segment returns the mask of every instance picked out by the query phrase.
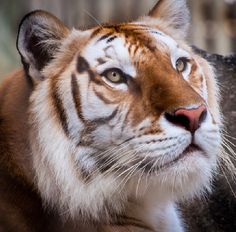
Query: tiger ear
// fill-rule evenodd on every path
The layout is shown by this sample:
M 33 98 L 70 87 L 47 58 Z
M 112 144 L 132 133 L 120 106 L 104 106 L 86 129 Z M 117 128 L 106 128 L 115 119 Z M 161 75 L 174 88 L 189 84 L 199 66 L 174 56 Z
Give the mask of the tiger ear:
M 30 13 L 24 17 L 20 24 L 18 33 L 17 44 L 17 48 L 20 54 L 23 65 L 26 73 L 34 79 L 39 80 L 44 79 L 44 78 L 41 72 L 46 65 L 51 61 L 60 47 L 64 38 L 69 34 L 69 30 L 61 21 L 51 14 L 41 10 L 37 10 Z
M 172 34 L 175 34 L 176 36 L 181 38 L 186 37 L 190 19 L 189 15 L 189 11 L 186 2 L 186 0 L 159 0 L 152 10 L 149 13 L 147 18 L 146 16 L 146 20 L 149 20 L 153 22 L 151 23 L 155 23 L 155 19 L 157 24 L 163 25 L 164 29 L 171 30 Z

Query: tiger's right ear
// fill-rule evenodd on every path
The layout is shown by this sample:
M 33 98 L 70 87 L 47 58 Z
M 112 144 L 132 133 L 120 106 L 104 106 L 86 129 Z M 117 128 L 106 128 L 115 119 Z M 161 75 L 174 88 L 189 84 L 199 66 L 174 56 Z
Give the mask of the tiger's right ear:
M 171 35 L 175 37 L 175 38 L 184 39 L 187 35 L 190 18 L 189 10 L 187 6 L 187 1 L 185 0 L 158 0 L 158 1 L 151 11 L 149 12 L 148 16 L 143 18 L 146 23 L 149 24 L 158 26 L 158 28 L 162 28 L 163 29 Z
M 51 14 L 44 11 L 38 10 L 30 13 L 24 17 L 20 24 L 18 33 L 17 44 L 17 48 L 20 54 L 23 65 L 26 72 L 34 81 L 38 81 L 44 79 L 42 72 L 43 68 L 53 59 L 56 53 L 59 49 L 61 45 L 64 38 L 69 34 L 69 30 L 61 21 Z

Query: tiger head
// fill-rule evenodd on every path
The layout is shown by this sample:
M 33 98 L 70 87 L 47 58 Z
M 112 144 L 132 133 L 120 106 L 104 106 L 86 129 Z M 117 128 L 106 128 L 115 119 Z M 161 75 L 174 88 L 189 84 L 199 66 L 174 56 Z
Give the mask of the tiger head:
M 217 85 L 212 68 L 206 61 L 194 53 L 185 41 L 189 15 L 185 1 L 160 0 L 148 15 L 134 22 L 111 25 L 107 24 L 83 31 L 74 29 L 70 30 L 51 14 L 41 11 L 35 11 L 24 18 L 20 26 L 17 44 L 25 70 L 34 87 L 30 100 L 31 145 L 36 183 L 41 194 L 46 201 L 59 206 L 63 212 L 69 212 L 73 215 L 82 214 L 96 219 L 122 212 L 129 201 L 150 199 L 158 201 L 173 201 L 198 194 L 209 188 L 212 174 L 216 167 L 217 155 L 220 150 L 221 136 L 220 132 L 221 124 Z

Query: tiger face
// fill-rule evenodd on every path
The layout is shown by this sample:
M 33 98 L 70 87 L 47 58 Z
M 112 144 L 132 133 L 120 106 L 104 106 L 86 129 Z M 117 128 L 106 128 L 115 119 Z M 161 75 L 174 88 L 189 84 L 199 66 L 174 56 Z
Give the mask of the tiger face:
M 191 180 L 186 181 L 187 185 L 197 177 L 202 173 L 203 177 L 209 175 L 215 163 L 220 139 L 219 126 L 212 115 L 208 101 L 209 96 L 207 89 L 208 78 L 201 68 L 197 57 L 189 50 L 178 45 L 176 41 L 159 30 L 152 27 L 132 24 L 113 26 L 93 31 L 94 35 L 75 59 L 76 69 L 72 77 L 72 82 L 79 87 L 79 94 L 74 94 L 74 101 L 81 118 L 94 124 L 94 130 L 90 131 L 86 137 L 89 141 L 85 146 L 91 146 L 95 149 L 90 158 L 97 163 L 101 171 L 121 173 L 130 168 L 136 174 L 141 175 L 141 173 L 159 175 L 163 172 L 167 175 L 181 175 L 178 170 L 183 170 L 181 181 L 189 175 Z M 79 78 L 82 74 L 85 78 Z M 212 136 L 216 138 L 213 142 Z M 80 142 L 84 139 L 80 138 Z
M 62 210 L 67 210 L 74 215 L 78 213 L 87 214 L 96 219 L 101 217 L 100 212 L 105 213 L 107 217 L 114 212 L 118 214 L 123 211 L 129 199 L 154 199 L 164 201 L 176 200 L 198 194 L 209 186 L 215 169 L 221 141 L 220 129 L 221 121 L 218 103 L 218 91 L 212 68 L 206 61 L 195 54 L 183 41 L 183 33 L 186 22 L 180 22 L 187 13 L 178 12 L 178 7 L 186 10 L 184 1 L 180 1 L 176 4 L 170 1 L 160 1 L 147 17 L 142 18 L 141 21 L 114 25 L 106 25 L 83 31 L 67 29 L 59 20 L 47 13 L 38 11 L 27 16 L 21 24 L 18 40 L 18 46 L 26 72 L 31 78 L 34 88 L 30 101 L 31 133 L 31 144 L 37 185 L 44 199 L 56 205 L 59 203 Z M 163 13 L 170 2 L 173 6 L 173 16 Z

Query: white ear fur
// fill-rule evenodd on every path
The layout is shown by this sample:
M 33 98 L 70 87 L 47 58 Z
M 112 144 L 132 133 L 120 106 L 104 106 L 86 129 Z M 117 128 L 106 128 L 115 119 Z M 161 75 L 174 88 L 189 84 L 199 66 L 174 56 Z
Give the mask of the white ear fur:
M 38 10 L 27 14 L 20 23 L 17 41 L 17 48 L 21 56 L 22 62 L 24 66 L 26 73 L 31 77 L 37 81 L 43 78 L 41 74 L 41 70 L 48 64 L 58 50 L 61 44 L 63 39 L 68 35 L 69 31 L 58 18 L 44 11 Z
M 152 24 L 156 24 L 161 27 L 161 26 L 173 35 L 179 38 L 185 38 L 187 33 L 188 28 L 190 19 L 189 15 L 189 11 L 186 2 L 186 0 L 159 0 L 157 4 L 154 7 L 149 13 L 147 17 L 144 17 L 144 20 L 148 23 Z

